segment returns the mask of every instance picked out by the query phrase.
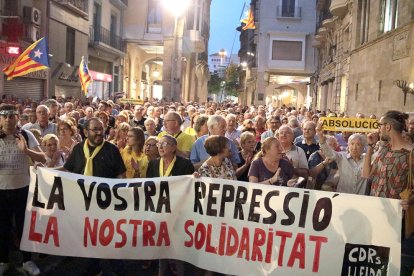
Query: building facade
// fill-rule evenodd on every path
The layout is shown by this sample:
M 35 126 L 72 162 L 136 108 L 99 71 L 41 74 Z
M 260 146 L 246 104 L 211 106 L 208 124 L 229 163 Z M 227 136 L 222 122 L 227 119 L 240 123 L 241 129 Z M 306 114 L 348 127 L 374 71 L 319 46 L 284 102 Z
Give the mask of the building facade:
M 88 95 L 105 99 L 112 98 L 123 93 L 123 65 L 125 54 L 125 47 L 123 41 L 123 25 L 125 12 L 128 7 L 128 0 L 89 0 L 89 32 L 88 65 L 93 81 L 88 90 Z
M 346 0 L 317 1 L 319 18 L 316 35 L 313 44 L 318 50 L 318 69 L 315 75 L 315 86 L 313 90 L 313 107 L 323 110 L 329 109 L 353 116 L 358 112 L 366 113 L 364 115 L 374 114 L 378 116 L 387 110 L 398 110 L 412 112 L 414 105 L 414 99 L 412 95 L 407 95 L 405 104 L 403 90 L 396 85 L 398 80 L 407 82 L 406 91 L 413 91 L 408 85 L 414 81 L 413 63 L 414 59 L 411 49 L 414 39 L 412 35 L 414 24 L 414 2 L 409 0 L 392 1 L 388 0 L 356 0 L 352 1 Z
M 188 101 L 192 100 L 207 101 L 207 84 L 209 75 L 207 61 L 207 54 L 210 24 L 210 10 L 211 0 L 197 0 L 191 1 L 184 14 L 176 17 L 163 4 L 162 0 L 146 0 L 142 1 L 130 1 L 128 9 L 124 15 L 126 52 L 124 72 L 124 84 L 128 97 L 145 99 L 150 98 L 179 101 Z
M 47 33 L 47 25 L 46 4 L 41 1 L 2 0 L 0 3 L 0 9 L 1 21 L 0 28 L 1 32 L 0 45 L 0 69 L 2 70 L 10 64 L 31 44 Z M 11 80 L 6 80 L 4 73 L 0 74 L 0 96 L 2 97 L 23 99 L 28 98 L 39 100 L 45 97 L 48 93 L 48 71 L 44 70 L 28 74 L 23 77 L 18 77 Z
M 316 17 L 316 2 L 301 0 L 255 0 L 250 2 L 254 13 L 256 30 L 241 30 L 241 48 L 239 52 L 240 61 L 248 64 L 245 73 L 245 88 L 242 103 L 247 104 L 272 104 L 277 107 L 283 104 L 297 108 L 308 104 L 309 85 L 310 79 L 315 70 L 315 52 L 311 44 L 314 36 Z

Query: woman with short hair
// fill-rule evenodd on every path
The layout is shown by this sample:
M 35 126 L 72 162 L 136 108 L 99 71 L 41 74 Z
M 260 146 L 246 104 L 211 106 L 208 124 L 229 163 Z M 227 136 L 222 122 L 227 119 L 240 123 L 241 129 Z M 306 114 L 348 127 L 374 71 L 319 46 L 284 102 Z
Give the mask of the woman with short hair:
M 159 154 L 157 146 L 158 141 L 156 136 L 150 136 L 145 140 L 144 147 L 144 152 L 146 156 L 148 161 L 154 160 L 160 157 Z
M 229 145 L 229 141 L 226 137 L 217 135 L 210 135 L 205 141 L 204 146 L 207 152 L 210 156 L 201 166 L 198 171 L 200 176 L 224 179 L 236 180 L 236 174 L 234 170 L 233 166 L 229 158 L 231 155 L 231 153 Z
M 77 133 L 77 129 L 72 120 L 68 119 L 64 119 L 64 120 L 59 121 L 57 131 L 60 143 L 60 149 L 64 152 L 65 158 L 66 159 L 67 159 L 71 152 L 73 148 L 78 142 L 75 137 Z
M 317 129 L 317 134 L 319 138 L 319 143 L 321 148 L 327 157 L 337 162 L 340 177 L 336 188 L 336 192 L 365 195 L 367 194 L 367 179 L 362 177 L 362 172 L 365 156 L 364 151 L 366 144 L 366 139 L 364 135 L 356 133 L 350 136 L 348 140 L 348 152 L 337 152 L 331 149 L 326 142 L 326 137 L 323 131 L 322 123 L 319 123 Z
M 194 169 L 193 165 L 189 159 L 184 158 L 177 155 L 177 140 L 173 136 L 166 134 L 158 140 L 157 146 L 161 158 L 158 158 L 149 162 L 146 177 L 150 178 L 153 177 L 166 177 L 171 176 L 190 175 L 194 173 Z M 159 260 L 159 275 L 165 275 L 167 270 L 169 261 L 176 265 L 177 272 L 178 275 L 184 275 L 184 263 L 181 261 L 171 260 L 167 260 Z
M 252 161 L 255 154 L 255 150 L 257 142 L 254 134 L 250 132 L 243 132 L 240 137 L 241 152 L 240 150 L 239 155 L 241 162 L 241 163 L 237 165 L 239 166 L 237 170 L 236 171 L 237 180 L 242 181 L 248 182 L 249 180 L 248 174 L 251 164 Z

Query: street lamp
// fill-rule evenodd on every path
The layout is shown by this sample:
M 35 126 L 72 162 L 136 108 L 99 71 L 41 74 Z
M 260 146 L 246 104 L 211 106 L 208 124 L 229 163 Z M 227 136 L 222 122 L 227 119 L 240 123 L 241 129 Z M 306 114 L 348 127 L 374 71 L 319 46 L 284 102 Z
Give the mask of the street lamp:
M 178 58 L 182 51 L 182 43 L 178 43 L 179 32 L 178 27 L 178 20 L 185 12 L 190 4 L 190 0 L 163 0 L 164 7 L 168 9 L 174 16 L 174 30 L 173 34 L 174 38 L 173 43 L 173 51 L 171 71 L 171 95 L 174 101 L 182 93 L 178 93 L 182 70 L 181 72 L 181 59 Z M 182 28 L 184 28 L 184 24 L 182 24 Z M 179 37 L 182 39 L 182 36 Z
M 414 96 L 414 84 L 412 83 L 408 83 L 407 81 L 403 80 L 397 80 L 393 82 L 395 83 L 394 84 L 399 87 L 402 91 L 404 95 L 404 105 L 406 104 L 406 100 L 407 94 L 413 94 Z

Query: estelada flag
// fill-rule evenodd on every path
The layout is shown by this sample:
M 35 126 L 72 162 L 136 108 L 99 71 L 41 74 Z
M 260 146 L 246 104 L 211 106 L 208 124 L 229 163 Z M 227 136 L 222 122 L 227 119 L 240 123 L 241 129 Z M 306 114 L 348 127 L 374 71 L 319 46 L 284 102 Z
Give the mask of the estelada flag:
M 3 71 L 7 77 L 7 80 L 11 80 L 16 77 L 25 75 L 32 72 L 41 70 L 49 68 L 49 64 L 48 47 L 46 39 L 43 37 L 29 46 L 12 64 L 3 69 Z
M 245 23 L 245 26 L 242 27 L 243 30 L 251 29 L 255 29 L 256 28 L 255 25 L 254 17 L 252 8 L 250 6 L 250 9 L 248 11 L 247 16 L 246 18 L 241 20 L 242 23 Z
M 87 62 L 85 62 L 85 60 L 83 56 L 82 57 L 80 64 L 78 73 L 81 85 L 82 91 L 84 91 L 85 95 L 87 94 L 87 89 L 89 85 L 92 81 L 92 78 L 90 74 L 89 70 L 87 66 Z

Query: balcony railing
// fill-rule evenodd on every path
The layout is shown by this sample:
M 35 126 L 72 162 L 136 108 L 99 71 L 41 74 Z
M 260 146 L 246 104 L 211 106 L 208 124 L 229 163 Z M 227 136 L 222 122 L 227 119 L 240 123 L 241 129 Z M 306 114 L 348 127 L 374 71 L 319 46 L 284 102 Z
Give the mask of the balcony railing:
M 123 48 L 122 41 L 121 37 L 113 33 L 112 33 L 107 29 L 100 26 L 94 26 L 90 28 L 90 42 L 94 43 L 95 42 L 100 42 L 118 50 L 123 51 Z
M 300 19 L 301 17 L 301 7 L 296 7 L 293 9 L 282 8 L 284 7 L 282 6 L 278 5 L 280 6 L 277 6 L 276 16 L 279 18 L 293 18 Z
M 321 11 L 320 12 L 318 20 L 317 27 L 321 27 L 322 26 L 322 22 L 325 20 L 332 18 L 333 16 L 330 12 L 330 11 L 326 9 Z

